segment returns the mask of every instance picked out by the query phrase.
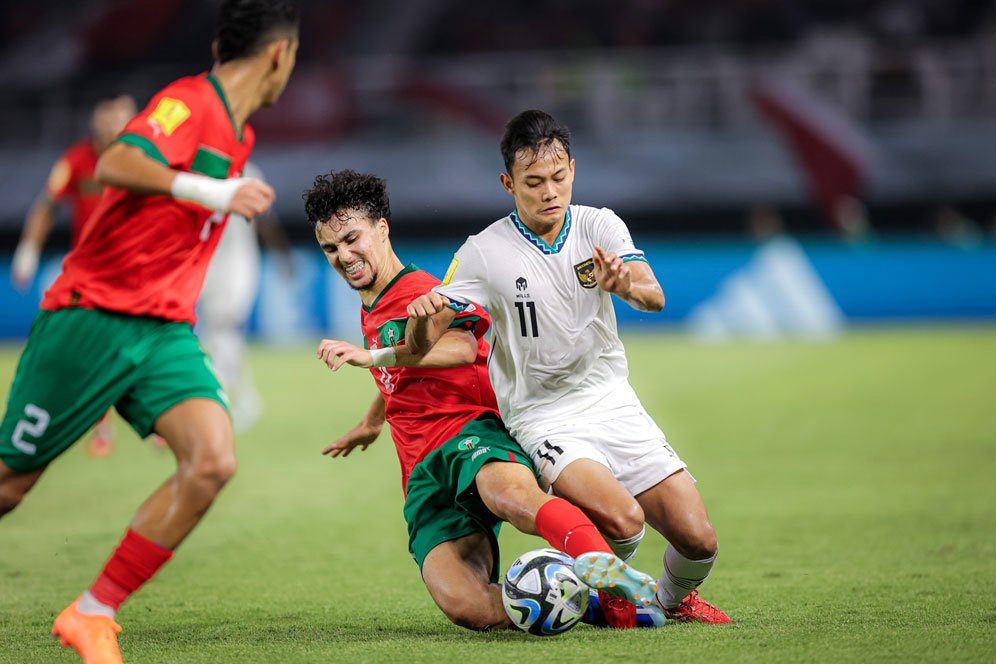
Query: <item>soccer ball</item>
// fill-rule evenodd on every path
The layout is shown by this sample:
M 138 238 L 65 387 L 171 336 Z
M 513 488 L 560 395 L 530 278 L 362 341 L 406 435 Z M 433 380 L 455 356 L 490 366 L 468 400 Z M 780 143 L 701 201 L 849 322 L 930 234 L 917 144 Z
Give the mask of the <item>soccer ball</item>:
M 519 629 L 538 636 L 549 636 L 563 633 L 575 625 L 586 612 L 589 599 L 589 588 L 578 578 L 573 570 L 574 559 L 564 553 L 551 549 L 541 549 L 527 552 L 514 561 L 508 570 L 502 585 L 502 597 L 505 610 L 510 619 Z

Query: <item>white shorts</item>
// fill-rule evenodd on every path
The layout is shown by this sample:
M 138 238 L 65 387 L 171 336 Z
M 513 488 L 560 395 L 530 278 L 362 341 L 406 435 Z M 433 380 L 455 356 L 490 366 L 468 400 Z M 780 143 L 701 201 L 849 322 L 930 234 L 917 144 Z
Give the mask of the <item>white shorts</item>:
M 624 487 L 635 496 L 651 488 L 674 473 L 687 467 L 667 442 L 665 435 L 638 401 L 621 408 L 615 407 L 605 410 L 601 418 L 595 413 L 586 413 L 583 422 L 576 421 L 555 423 L 542 431 L 517 434 L 518 442 L 531 457 L 540 475 L 543 488 L 548 489 L 569 464 L 578 459 L 591 459 L 607 467 Z

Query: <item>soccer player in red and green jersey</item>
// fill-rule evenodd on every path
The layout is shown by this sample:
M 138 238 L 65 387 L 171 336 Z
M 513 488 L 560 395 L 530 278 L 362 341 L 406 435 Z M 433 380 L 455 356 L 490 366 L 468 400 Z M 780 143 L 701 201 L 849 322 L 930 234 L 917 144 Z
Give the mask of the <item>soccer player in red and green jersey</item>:
M 91 136 L 73 144 L 62 154 L 51 170 L 45 187 L 28 214 L 12 263 L 11 277 L 16 289 L 26 291 L 34 280 L 42 250 L 54 224 L 57 203 L 68 203 L 71 208 L 71 247 L 75 244 L 82 232 L 84 224 L 90 218 L 98 203 L 104 187 L 94 177 L 99 156 L 114 140 L 136 112 L 135 102 L 130 96 L 121 95 L 100 100 L 94 107 L 90 118 Z M 99 457 L 109 455 L 112 449 L 112 430 L 108 412 L 97 424 L 87 448 L 88 454 Z
M 498 579 L 498 532 L 503 519 L 526 534 L 539 534 L 552 545 L 574 557 L 591 555 L 601 565 L 599 573 L 586 580 L 594 587 L 611 579 L 620 595 L 605 615 L 614 627 L 634 627 L 637 608 L 630 602 L 650 599 L 655 587 L 651 578 L 628 567 L 615 557 L 594 524 L 575 506 L 540 490 L 532 463 L 503 425 L 487 372 L 488 343 L 482 338 L 491 321 L 484 310 L 462 312 L 429 354 L 413 357 L 404 344 L 408 304 L 425 290 L 439 284 L 437 279 L 412 265 L 405 266 L 393 251 L 389 237 L 390 204 L 383 179 L 346 170 L 319 177 L 306 195 L 305 208 L 328 262 L 359 294 L 363 304 L 361 320 L 365 349 L 340 340 L 322 340 L 317 354 L 334 372 L 346 363 L 370 369 L 380 393 L 360 424 L 323 451 L 332 456 L 348 456 L 358 445 L 362 451 L 378 437 L 385 421 L 389 422 L 401 465 L 410 550 L 433 600 L 453 623 L 474 630 L 512 627 L 503 607 Z
M 135 102 L 130 96 L 122 95 L 100 100 L 94 107 L 90 118 L 91 136 L 74 143 L 64 151 L 51 170 L 43 190 L 28 214 L 14 257 L 11 276 L 15 287 L 23 291 L 31 284 L 37 270 L 39 257 L 54 224 L 56 207 L 60 203 L 67 203 L 71 209 L 71 227 L 70 246 L 74 246 L 82 232 L 83 226 L 96 208 L 104 186 L 96 180 L 95 174 L 98 157 L 115 139 L 136 111 Z
M 98 160 L 97 176 L 107 187 L 96 210 L 64 263 L 62 275 L 47 292 L 19 362 L 0 430 L 0 515 L 15 508 L 51 462 L 87 430 L 112 404 L 143 438 L 153 431 L 163 437 L 178 460 L 177 471 L 141 505 L 120 543 L 91 587 L 57 617 L 51 631 L 88 661 L 120 662 L 115 614 L 126 598 L 151 578 L 198 523 L 235 469 L 233 433 L 224 395 L 192 331 L 195 304 L 211 256 L 229 212 L 252 218 L 269 208 L 275 195 L 269 185 L 239 176 L 253 146 L 254 134 L 246 120 L 254 111 L 277 101 L 295 64 L 298 28 L 297 9 L 282 0 L 226 0 L 222 5 L 214 48 L 215 64 L 210 73 L 180 79 L 159 92 Z

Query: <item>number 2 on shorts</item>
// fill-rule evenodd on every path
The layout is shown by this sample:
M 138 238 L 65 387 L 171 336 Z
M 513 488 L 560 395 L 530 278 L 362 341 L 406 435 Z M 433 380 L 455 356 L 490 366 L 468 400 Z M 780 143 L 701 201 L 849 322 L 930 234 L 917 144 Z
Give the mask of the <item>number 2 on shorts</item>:
M 50 416 L 47 411 L 33 404 L 25 405 L 24 411 L 26 418 L 20 420 L 16 423 L 12 439 L 12 443 L 16 449 L 28 455 L 34 455 L 37 450 L 36 445 L 23 439 L 25 435 L 30 436 L 36 439 L 44 434 L 50 422 Z

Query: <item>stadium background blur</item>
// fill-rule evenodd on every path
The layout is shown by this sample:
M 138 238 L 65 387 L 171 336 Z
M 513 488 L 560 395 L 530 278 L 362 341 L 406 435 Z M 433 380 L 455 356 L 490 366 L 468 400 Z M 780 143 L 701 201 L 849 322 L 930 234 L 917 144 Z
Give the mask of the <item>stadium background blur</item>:
M 806 315 L 832 326 L 848 321 L 972 319 L 996 317 L 996 150 L 996 10 L 993 2 L 977 0 L 830 0 L 798 3 L 779 0 L 505 2 L 500 12 L 486 4 L 436 0 L 353 2 L 304 1 L 300 66 L 280 104 L 253 117 L 259 138 L 255 158 L 278 191 L 277 208 L 292 238 L 305 248 L 294 282 L 267 268 L 250 332 L 268 340 L 300 340 L 353 327 L 349 296 L 329 283 L 301 213 L 300 195 L 315 174 L 346 167 L 374 172 L 388 179 L 395 217 L 391 231 L 403 255 L 438 273 L 462 238 L 507 213 L 510 201 L 496 182 L 501 165 L 497 144 L 504 120 L 528 106 L 547 110 L 571 126 L 578 165 L 575 202 L 612 207 L 626 220 L 661 272 L 669 301 L 667 315 L 649 320 L 621 310 L 623 324 L 688 325 L 715 338 L 741 333 L 765 337 L 814 325 L 793 323 L 765 291 L 756 250 L 765 239 L 782 231 L 803 241 L 806 283 L 829 291 L 796 295 L 828 305 Z M 36 2 L 9 0 L 0 12 L 2 100 L 0 106 L 0 246 L 7 261 L 26 212 L 62 148 L 85 134 L 88 110 L 103 94 L 132 93 L 142 105 L 163 82 L 210 67 L 209 37 L 217 2 L 166 0 Z M 0 337 L 19 338 L 25 335 L 41 290 L 59 265 L 49 260 L 33 293 L 18 297 L 6 282 L 0 286 L 4 317 Z M 69 238 L 64 224 L 50 245 L 53 260 Z
M 996 646 L 993 451 L 996 325 L 996 2 L 972 0 L 631 0 L 509 0 L 501 3 L 305 0 L 298 68 L 278 105 L 255 116 L 257 161 L 278 192 L 278 213 L 297 246 L 293 272 L 265 255 L 262 285 L 250 328 L 256 339 L 249 356 L 264 402 L 263 418 L 239 440 L 239 472 L 178 559 L 123 610 L 125 660 L 149 662 L 500 661 L 654 661 L 668 655 L 718 661 L 989 661 Z M 663 315 L 649 316 L 617 307 L 636 391 L 696 474 L 724 549 L 704 594 L 735 617 L 729 629 L 678 625 L 623 634 L 580 628 L 556 639 L 464 633 L 439 616 L 408 558 L 395 454 L 387 437 L 345 461 L 322 458 L 318 451 L 355 424 L 375 392 L 366 371 L 331 373 L 313 357 L 315 344 L 325 334 L 358 339 L 358 300 L 326 265 L 302 213 L 300 195 L 318 172 L 350 167 L 387 177 L 393 205 L 392 235 L 400 256 L 440 275 L 463 238 L 509 212 L 510 199 L 498 187 L 502 122 L 528 106 L 547 109 L 572 127 L 578 168 L 574 202 L 615 208 L 647 253 L 669 299 Z M 218 3 L 199 0 L 6 0 L 0 4 L 0 372 L 3 397 L 45 283 L 53 278 L 70 237 L 63 217 L 32 291 L 17 294 L 6 276 L 21 224 L 59 152 L 86 133 L 89 109 L 104 94 L 130 93 L 142 104 L 166 82 L 210 67 L 208 43 Z M 170 457 L 125 439 L 112 457 L 93 461 L 79 444 L 59 459 L 23 506 L 0 524 L 0 662 L 75 661 L 48 637 L 52 612 L 86 584 L 148 486 L 173 472 Z M 542 544 L 507 527 L 502 534 L 503 562 Z M 664 544 L 648 536 L 634 562 L 657 572 Z M 379 573 L 371 593 L 368 569 Z

